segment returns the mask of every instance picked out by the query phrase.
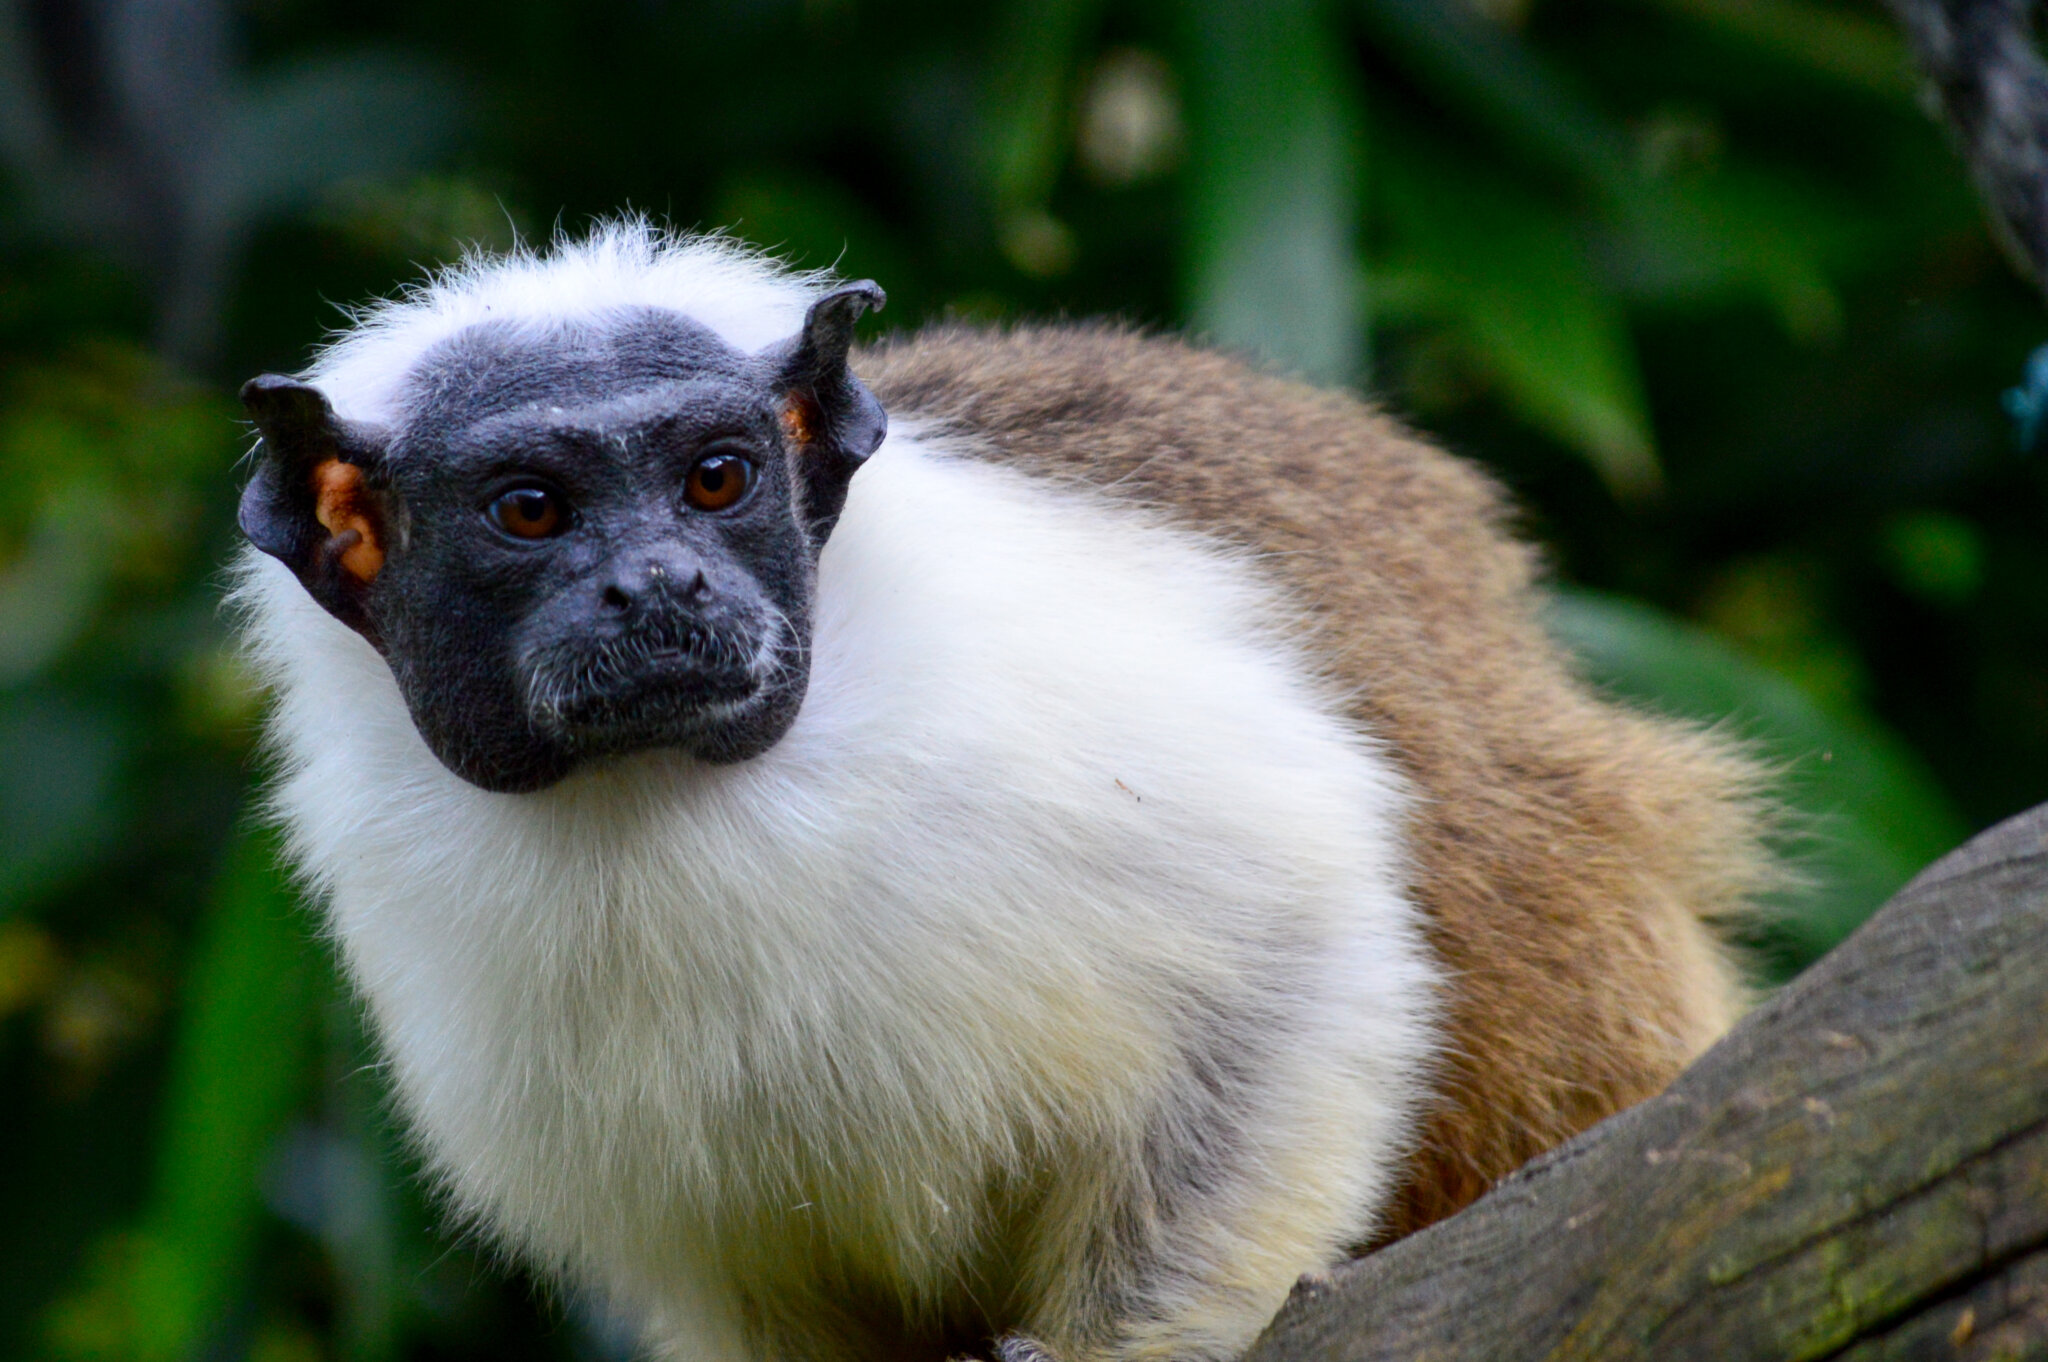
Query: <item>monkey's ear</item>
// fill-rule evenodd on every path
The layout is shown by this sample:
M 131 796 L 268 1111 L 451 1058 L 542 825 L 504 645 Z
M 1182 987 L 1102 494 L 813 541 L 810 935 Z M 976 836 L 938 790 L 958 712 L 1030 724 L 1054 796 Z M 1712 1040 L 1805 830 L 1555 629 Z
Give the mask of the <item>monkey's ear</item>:
M 239 396 L 261 436 L 254 473 L 242 494 L 237 523 L 251 543 L 290 566 L 313 597 L 338 618 L 376 641 L 365 607 L 366 590 L 383 566 L 391 520 L 389 496 L 381 485 L 386 441 L 380 430 L 338 418 L 319 389 L 286 377 L 265 373 L 244 384 Z
M 817 543 L 822 544 L 841 511 L 853 472 L 880 446 L 887 430 L 887 415 L 879 402 L 852 373 L 847 362 L 857 320 L 864 312 L 882 310 L 887 296 L 874 281 L 862 281 L 841 287 L 817 300 L 809 309 L 802 331 L 770 352 L 784 397 L 783 424 L 797 458 L 797 471 L 805 488 L 804 507 Z

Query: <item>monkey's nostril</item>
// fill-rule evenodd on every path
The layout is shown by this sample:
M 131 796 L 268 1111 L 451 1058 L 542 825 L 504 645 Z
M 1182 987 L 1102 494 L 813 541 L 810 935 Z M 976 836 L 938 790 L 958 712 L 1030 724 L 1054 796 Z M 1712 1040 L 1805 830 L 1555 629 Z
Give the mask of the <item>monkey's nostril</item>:
M 694 574 L 685 591 L 686 598 L 692 600 L 701 600 L 708 594 L 709 590 L 708 582 L 703 571 L 699 569 Z
M 610 609 L 622 611 L 628 609 L 632 603 L 632 596 L 616 583 L 606 586 L 602 594 L 602 602 Z

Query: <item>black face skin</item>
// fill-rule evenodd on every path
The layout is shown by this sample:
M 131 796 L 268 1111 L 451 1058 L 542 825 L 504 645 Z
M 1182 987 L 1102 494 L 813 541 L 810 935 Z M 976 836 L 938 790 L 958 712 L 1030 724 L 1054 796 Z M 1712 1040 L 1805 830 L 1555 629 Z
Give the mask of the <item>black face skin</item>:
M 365 636 L 387 659 L 423 739 L 448 768 L 487 791 L 524 792 L 549 787 L 589 760 L 653 748 L 675 748 L 718 763 L 743 760 L 770 748 L 792 724 L 807 689 L 816 564 L 854 472 L 883 439 L 886 416 L 845 366 L 855 319 L 884 298 L 865 282 L 822 298 L 798 335 L 757 355 L 744 355 L 686 316 L 642 308 L 539 336 L 494 323 L 470 328 L 431 352 L 411 376 L 402 425 L 386 431 L 338 420 L 315 388 L 271 375 L 250 381 L 242 396 L 262 435 L 258 469 L 244 493 L 239 521 L 252 542 L 291 566 L 317 601 Z

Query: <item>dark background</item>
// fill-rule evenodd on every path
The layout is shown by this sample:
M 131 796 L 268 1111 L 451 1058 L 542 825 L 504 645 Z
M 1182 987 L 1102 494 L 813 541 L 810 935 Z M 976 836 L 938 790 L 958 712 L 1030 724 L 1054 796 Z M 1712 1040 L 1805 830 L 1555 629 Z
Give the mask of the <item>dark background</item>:
M 1603 683 L 1661 707 L 1732 725 L 1780 761 L 1805 888 L 1777 903 L 1752 935 L 1775 978 L 1824 950 L 1911 872 L 1975 828 L 2048 796 L 2048 568 L 2042 460 L 2021 455 L 2000 403 L 2048 321 L 1993 247 L 1957 157 L 1919 107 L 1902 48 L 1874 6 L 1842 0 L 1411 0 L 942 4 L 895 0 L 336 3 L 324 0 L 0 0 L 0 962 L 0 1355 L 76 1359 L 624 1356 L 627 1344 L 596 1307 L 533 1287 L 438 1221 L 414 1180 L 356 1016 L 251 811 L 260 705 L 217 610 L 245 432 L 230 395 L 249 374 L 298 367 L 349 302 L 391 291 L 470 244 L 504 249 L 628 208 L 882 281 L 892 297 L 876 333 L 932 320 L 1109 314 L 1198 333 L 1325 381 L 1354 384 L 1509 482 L 1557 568 L 1556 624 Z

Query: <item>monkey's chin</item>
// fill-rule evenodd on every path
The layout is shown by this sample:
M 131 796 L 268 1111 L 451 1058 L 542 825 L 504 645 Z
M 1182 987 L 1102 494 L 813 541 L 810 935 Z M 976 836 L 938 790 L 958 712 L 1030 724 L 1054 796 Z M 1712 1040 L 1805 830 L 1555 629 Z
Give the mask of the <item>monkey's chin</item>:
M 709 762 L 724 764 L 750 759 L 772 747 L 787 731 L 802 700 L 803 687 L 790 687 L 786 672 L 780 685 L 770 685 L 754 672 L 694 672 L 642 675 L 625 684 L 570 696 L 534 718 L 534 727 L 567 756 L 572 768 L 655 750 L 679 751 Z

